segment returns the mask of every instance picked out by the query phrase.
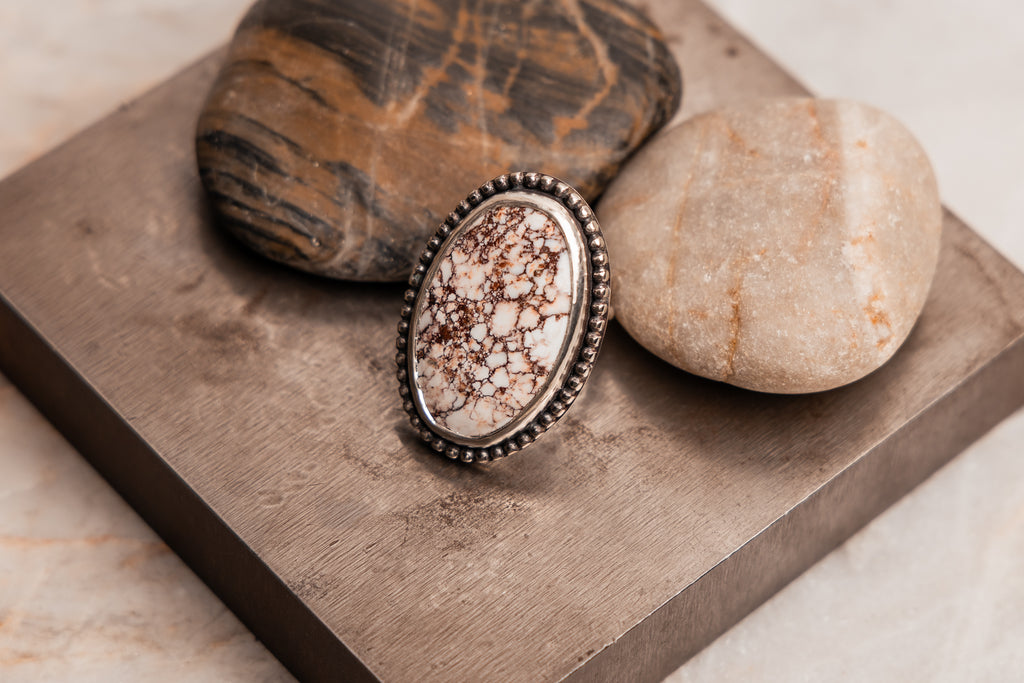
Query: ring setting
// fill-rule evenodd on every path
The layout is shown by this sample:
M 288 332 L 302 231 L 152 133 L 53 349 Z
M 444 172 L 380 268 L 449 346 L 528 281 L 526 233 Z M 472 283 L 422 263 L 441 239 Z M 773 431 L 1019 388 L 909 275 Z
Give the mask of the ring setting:
M 598 220 L 581 194 L 559 179 L 540 173 L 518 172 L 499 176 L 476 189 L 448 216 L 428 242 L 408 282 L 398 327 L 396 363 L 400 394 L 414 430 L 434 449 L 454 461 L 487 462 L 503 458 L 530 445 L 566 413 L 592 372 L 607 327 L 610 296 L 610 275 L 607 252 Z

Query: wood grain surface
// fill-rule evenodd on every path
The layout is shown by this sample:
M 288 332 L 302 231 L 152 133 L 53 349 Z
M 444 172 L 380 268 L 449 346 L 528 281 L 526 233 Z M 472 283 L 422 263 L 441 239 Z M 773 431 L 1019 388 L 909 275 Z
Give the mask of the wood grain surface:
M 757 394 L 696 378 L 660 362 L 612 324 L 597 368 L 572 413 L 535 448 L 495 465 L 468 467 L 439 458 L 420 444 L 404 419 L 392 374 L 393 340 L 402 287 L 333 282 L 277 266 L 248 252 L 216 228 L 192 159 L 194 122 L 224 54 L 211 56 L 0 184 L 0 296 L 0 366 L 297 676 L 311 680 L 658 680 L 962 449 L 1024 400 L 1024 276 L 948 213 L 937 278 L 917 327 L 893 361 L 863 380 L 839 390 L 799 397 Z M 690 113 L 752 95 L 799 92 L 800 87 L 699 3 L 663 0 L 650 6 L 688 72 Z
M 302 270 L 345 279 L 404 282 L 428 236 L 469 191 L 501 173 L 523 170 L 545 172 L 565 180 L 593 200 L 631 152 L 675 113 L 681 97 L 679 70 L 655 25 L 622 0 L 559 0 L 554 2 L 413 0 L 259 0 L 243 20 L 201 114 L 197 132 L 198 168 L 222 224 L 256 251 Z

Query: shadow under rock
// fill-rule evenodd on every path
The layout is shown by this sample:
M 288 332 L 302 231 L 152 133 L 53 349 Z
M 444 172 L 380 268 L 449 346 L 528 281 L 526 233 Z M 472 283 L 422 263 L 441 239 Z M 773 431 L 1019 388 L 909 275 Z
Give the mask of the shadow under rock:
M 850 385 L 823 392 L 793 395 L 761 393 L 702 378 L 674 367 L 643 348 L 617 323 L 609 331 L 602 354 L 602 372 L 606 373 L 604 393 L 620 393 L 652 429 L 665 435 L 690 457 L 706 459 L 726 467 L 755 467 L 771 469 L 796 461 L 816 467 L 849 454 L 852 446 L 862 439 L 881 407 L 878 401 L 865 400 L 873 393 L 875 384 L 886 381 L 885 373 L 879 372 Z

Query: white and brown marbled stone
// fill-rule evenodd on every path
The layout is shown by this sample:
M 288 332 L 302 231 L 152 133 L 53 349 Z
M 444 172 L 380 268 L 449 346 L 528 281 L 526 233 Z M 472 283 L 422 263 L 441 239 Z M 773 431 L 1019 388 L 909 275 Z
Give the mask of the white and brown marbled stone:
M 498 204 L 483 213 L 441 253 L 416 319 L 413 352 L 416 373 L 424 407 L 440 427 L 465 438 L 484 437 L 505 427 L 531 404 L 557 366 L 568 331 L 573 291 L 572 265 L 566 239 L 551 216 L 533 207 Z

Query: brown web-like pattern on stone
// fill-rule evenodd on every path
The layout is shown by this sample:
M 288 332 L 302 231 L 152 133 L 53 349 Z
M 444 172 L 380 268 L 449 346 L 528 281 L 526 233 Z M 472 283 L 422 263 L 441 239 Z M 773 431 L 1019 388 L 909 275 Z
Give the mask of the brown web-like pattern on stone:
M 570 256 L 563 236 L 550 216 L 533 208 L 517 206 L 497 206 L 480 217 L 439 258 L 438 266 L 426 293 L 426 300 L 416 324 L 414 355 L 424 405 L 440 426 L 466 437 L 484 436 L 504 427 L 525 408 L 543 387 L 556 364 L 566 335 L 572 296 Z

